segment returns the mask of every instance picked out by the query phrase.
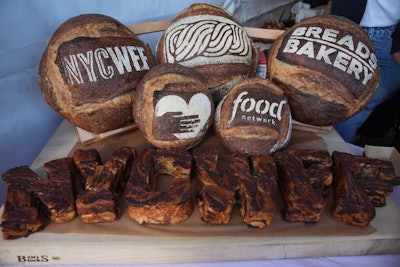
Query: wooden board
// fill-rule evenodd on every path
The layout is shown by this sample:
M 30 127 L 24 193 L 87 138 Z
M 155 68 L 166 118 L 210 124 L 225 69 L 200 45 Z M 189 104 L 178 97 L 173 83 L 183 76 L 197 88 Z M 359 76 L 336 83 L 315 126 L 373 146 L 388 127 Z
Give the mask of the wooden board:
M 163 20 L 159 21 L 155 21 L 136 24 L 126 25 L 134 33 L 139 35 L 148 33 L 164 31 L 169 26 L 170 22 L 169 20 Z M 260 28 L 248 27 L 244 27 L 245 30 L 249 37 L 255 39 L 259 40 L 270 41 L 274 40 L 280 36 L 284 31 L 280 30 Z
M 400 253 L 400 211 L 389 198 L 387 207 L 377 208 L 377 215 L 369 227 L 364 228 L 349 226 L 333 220 L 330 216 L 329 211 L 325 211 L 319 223 L 314 225 L 283 222 L 278 211 L 270 226 L 262 230 L 247 228 L 236 210 L 229 225 L 209 226 L 201 222 L 196 207 L 194 212 L 188 221 L 174 226 L 161 226 L 139 225 L 131 220 L 125 212 L 119 221 L 109 224 L 83 225 L 78 218 L 71 222 L 61 225 L 52 223 L 42 231 L 21 239 L 9 241 L 0 240 L 0 263 L 5 265 L 14 264 L 111 264 L 170 263 L 274 259 L 286 258 Z M 50 160 L 68 155 L 75 149 L 82 146 L 78 141 L 75 129 L 72 125 L 64 121 L 33 164 L 32 169 L 44 177 L 43 164 Z M 335 130 L 325 134 L 299 131 L 293 131 L 290 147 L 327 149 L 330 153 L 335 150 L 350 152 Z M 148 145 L 139 131 L 135 130 L 88 145 L 99 150 L 103 158 L 109 157 L 113 150 L 122 145 L 134 145 L 140 151 Z M 203 141 L 201 146 L 217 146 L 220 153 L 224 156 L 224 149 L 212 135 Z

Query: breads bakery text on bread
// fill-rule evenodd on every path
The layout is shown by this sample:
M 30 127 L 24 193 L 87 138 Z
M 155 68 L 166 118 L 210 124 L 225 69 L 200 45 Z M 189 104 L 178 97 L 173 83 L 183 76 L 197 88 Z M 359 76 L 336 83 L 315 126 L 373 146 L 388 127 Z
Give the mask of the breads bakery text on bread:
M 349 118 L 361 110 L 367 103 L 375 92 L 379 81 L 379 72 L 372 42 L 361 27 L 353 22 L 342 17 L 330 16 L 319 16 L 304 20 L 289 29 L 274 42 L 268 57 L 268 77 L 283 89 L 291 107 L 293 118 L 301 122 L 313 125 L 323 126 L 337 124 Z

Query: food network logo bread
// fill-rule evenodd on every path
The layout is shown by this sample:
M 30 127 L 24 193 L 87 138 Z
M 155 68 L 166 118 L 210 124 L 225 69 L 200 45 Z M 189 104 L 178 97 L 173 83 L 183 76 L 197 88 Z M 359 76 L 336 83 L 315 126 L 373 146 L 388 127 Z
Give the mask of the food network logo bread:
M 291 33 L 286 35 L 283 41 L 277 56 L 278 59 L 292 64 L 301 65 L 320 72 L 324 72 L 328 75 L 349 84 L 347 87 L 356 98 L 360 96 L 375 72 L 377 67 L 377 60 L 372 47 L 370 47 L 357 36 L 354 34 L 340 29 L 326 28 L 322 26 L 305 26 L 294 29 Z M 343 74 L 348 74 L 344 78 Z
M 240 122 L 244 123 L 249 122 L 261 124 L 277 125 L 277 120 L 279 123 L 282 119 L 284 108 L 287 103 L 285 99 L 279 100 L 278 98 L 274 100 L 261 99 L 257 99 L 252 97 L 245 97 L 250 93 L 247 91 L 242 91 L 236 98 L 233 102 L 233 104 L 231 116 L 227 123 L 228 126 Z M 254 92 L 254 95 L 262 95 L 262 93 Z
M 79 40 L 75 39 L 73 43 L 71 41 L 65 43 L 60 46 L 57 60 L 64 76 L 69 85 L 79 85 L 90 82 L 94 83 L 110 79 L 117 75 L 123 75 L 127 73 L 138 72 L 150 69 L 144 47 L 132 45 L 122 45 L 118 46 L 112 45 L 79 51 L 79 48 L 82 44 L 83 48 L 90 47 L 90 43 L 97 39 L 85 38 L 79 38 Z M 125 39 L 125 43 L 130 41 Z M 117 39 L 123 39 L 125 38 L 114 38 Z

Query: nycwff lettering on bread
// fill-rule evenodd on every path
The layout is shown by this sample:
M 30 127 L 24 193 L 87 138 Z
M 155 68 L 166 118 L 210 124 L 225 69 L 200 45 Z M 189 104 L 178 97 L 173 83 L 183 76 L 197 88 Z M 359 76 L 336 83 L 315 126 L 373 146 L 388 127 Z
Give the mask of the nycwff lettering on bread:
M 72 124 L 91 133 L 98 134 L 121 128 L 130 125 L 134 122 L 132 111 L 132 94 L 139 82 L 144 76 L 156 63 L 149 46 L 145 43 L 128 28 L 117 20 L 101 14 L 83 14 L 71 18 L 60 25 L 51 38 L 42 56 L 39 68 L 39 80 L 42 92 L 46 102 Z
M 313 24 L 313 26 L 296 27 L 291 33 L 286 36 L 278 55 L 278 59 L 294 64 L 307 64 L 308 67 L 320 70 L 326 69 L 326 72 L 339 79 L 345 74 L 350 76 L 353 81 L 351 86 L 348 87 L 354 97 L 358 98 L 364 90 L 364 88 L 371 79 L 377 67 L 377 60 L 374 53 L 365 42 L 355 35 L 348 31 L 337 28 L 326 28 Z
M 249 91 L 242 91 L 236 98 L 233 102 L 232 111 L 231 116 L 227 123 L 229 127 L 235 120 L 244 121 L 249 121 L 266 124 L 275 125 L 277 124 L 276 120 L 281 121 L 282 119 L 282 113 L 284 105 L 286 105 L 287 101 L 283 100 L 276 102 L 261 98 L 261 99 L 249 97 Z
M 145 48 L 139 46 L 127 45 L 122 46 L 113 46 L 102 47 L 67 55 L 61 57 L 61 66 L 64 71 L 64 75 L 69 85 L 82 84 L 89 82 L 96 82 L 99 80 L 105 80 L 113 78 L 116 75 L 123 75 L 134 71 L 138 72 L 150 69 L 147 56 L 145 54 Z

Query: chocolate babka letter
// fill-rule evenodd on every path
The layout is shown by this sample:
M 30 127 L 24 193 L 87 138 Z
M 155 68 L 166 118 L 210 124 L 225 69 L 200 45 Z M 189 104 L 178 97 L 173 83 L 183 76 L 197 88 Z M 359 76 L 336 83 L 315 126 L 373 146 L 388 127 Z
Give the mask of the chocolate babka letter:
M 29 235 L 42 229 L 44 226 L 45 217 L 37 206 L 38 201 L 34 200 L 32 195 L 29 191 L 25 190 L 40 180 L 40 179 L 28 166 L 23 166 L 19 167 L 13 168 L 3 174 L 3 179 L 7 187 L 7 194 L 4 205 L 4 210 L 1 219 L 1 226 L 4 240 L 10 240 L 28 236 Z
M 333 218 L 344 223 L 357 226 L 368 226 L 371 221 L 375 216 L 375 209 L 364 190 L 359 180 L 355 177 L 354 173 L 359 173 L 359 166 L 354 159 L 353 155 L 336 151 L 332 153 L 333 165 L 333 171 L 334 177 L 332 185 L 333 185 L 333 192 L 334 202 L 331 211 Z
M 326 203 L 324 202 L 322 193 L 315 190 L 311 182 L 310 175 L 304 167 L 301 158 L 297 157 L 293 151 L 287 150 L 276 151 L 275 156 L 279 174 L 279 184 L 283 200 L 282 215 L 283 219 L 287 221 L 294 222 L 315 223 L 319 222 L 320 217 L 326 206 Z
M 26 166 L 17 167 L 9 170 L 3 174 L 3 178 L 8 188 L 1 225 L 4 239 L 13 239 L 26 236 L 43 228 L 45 222 L 49 217 L 51 221 L 58 223 L 62 223 L 70 221 L 76 217 L 75 201 L 73 189 L 74 165 L 71 158 L 61 158 L 45 163 L 44 168 L 48 175 L 48 179 L 42 179 L 32 170 Z
M 62 158 L 60 159 L 53 160 L 44 164 L 44 168 L 48 176 L 48 180 L 42 180 L 43 185 L 41 190 L 36 193 L 41 201 L 46 207 L 49 213 L 51 220 L 57 223 L 62 223 L 70 221 L 77 216 L 75 205 L 75 193 L 73 187 L 73 181 L 75 173 L 75 167 L 72 158 Z
M 195 162 L 196 193 L 201 219 L 208 224 L 228 224 L 230 219 L 235 196 L 234 188 L 227 175 L 222 175 L 217 168 L 218 152 L 213 149 L 195 149 L 192 154 Z
M 370 158 L 362 156 L 353 156 L 354 159 L 359 167 L 359 171 L 357 174 L 357 179 L 359 179 L 362 184 L 365 191 L 370 200 L 374 205 L 376 207 L 381 207 L 386 205 L 386 198 L 390 195 L 393 190 L 392 180 L 396 179 L 396 176 L 393 165 L 390 161 L 383 160 Z
M 332 164 L 332 159 L 328 151 L 324 150 L 310 149 L 298 149 L 293 148 L 285 151 L 292 154 L 296 157 L 302 162 L 303 170 L 309 178 L 312 185 L 313 185 L 314 189 L 325 197 L 327 197 L 329 192 L 330 187 L 333 179 L 333 175 L 331 170 Z
M 128 211 L 129 215 L 132 219 L 140 224 L 176 224 L 187 220 L 193 212 L 193 206 L 191 196 L 191 182 L 190 177 L 191 173 L 192 159 L 191 155 L 185 150 L 148 148 L 139 155 L 136 164 L 132 169 L 127 185 L 126 198 L 128 205 Z M 158 190 L 158 182 L 162 182 L 168 176 L 172 177 L 170 184 L 167 190 Z
M 133 159 L 136 154 L 135 149 L 130 147 L 122 147 L 113 153 L 112 158 L 102 165 L 97 151 L 93 149 L 89 150 L 76 150 L 74 154 L 74 160 L 85 182 L 84 190 L 78 194 L 76 201 L 78 213 L 81 217 L 82 222 L 87 223 L 111 222 L 120 218 L 121 212 L 118 201 L 125 187 L 127 179 L 127 175 L 130 171 Z
M 240 212 L 243 217 L 244 222 L 251 227 L 260 228 L 264 228 L 270 224 L 275 213 L 278 199 L 277 171 L 274 160 L 271 156 L 254 156 L 252 159 L 242 154 L 235 154 L 232 161 L 228 172 L 232 176 L 238 178 L 238 187 L 240 208 Z

